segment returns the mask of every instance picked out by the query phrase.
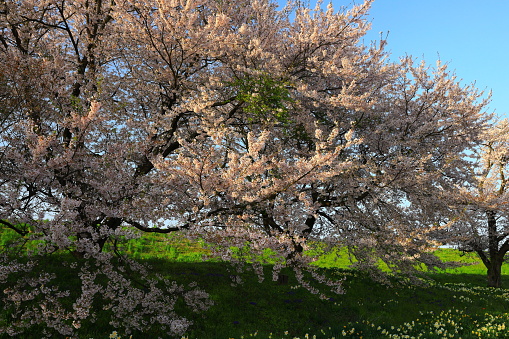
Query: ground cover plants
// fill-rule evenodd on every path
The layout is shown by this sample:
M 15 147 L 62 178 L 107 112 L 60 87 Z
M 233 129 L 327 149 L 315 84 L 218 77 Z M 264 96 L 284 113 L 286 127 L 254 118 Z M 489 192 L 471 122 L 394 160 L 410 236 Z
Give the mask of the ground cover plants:
M 307 338 L 383 338 L 499 338 L 504 336 L 509 325 L 509 292 L 504 289 L 487 288 L 484 268 L 473 255 L 464 255 L 452 249 L 438 249 L 438 255 L 445 260 L 461 261 L 468 265 L 429 274 L 427 285 L 402 285 L 397 276 L 390 279 L 391 286 L 375 281 L 362 272 L 348 268 L 350 263 L 346 252 L 339 250 L 340 257 L 325 252 L 317 262 L 327 276 L 344 279 L 345 295 L 330 294 L 324 301 L 298 285 L 290 270 L 284 270 L 290 276 L 287 284 L 279 284 L 272 280 L 270 264 L 265 267 L 266 278 L 261 284 L 254 272 L 248 271 L 241 273 L 231 268 L 230 264 L 216 260 L 208 261 L 200 259 L 208 252 L 203 243 L 189 241 L 182 237 L 163 235 L 146 235 L 123 248 L 127 255 L 137 257 L 150 266 L 153 274 L 160 274 L 183 285 L 196 284 L 210 294 L 215 304 L 203 314 L 188 313 L 182 308 L 183 314 L 194 323 L 183 337 L 188 338 Z M 147 333 L 135 332 L 127 336 L 104 320 L 108 311 L 103 314 L 99 313 L 95 322 L 83 323 L 79 338 L 130 338 L 168 338 L 164 331 Z M 67 279 L 67 288 L 79 287 L 79 282 L 63 263 L 76 261 L 73 256 L 47 256 L 46 265 Z M 34 327 L 23 338 L 42 338 L 42 328 Z M 9 321 L 9 311 L 2 308 L 1 321 Z M 231 275 L 237 275 L 242 279 L 242 284 L 236 284 Z M 3 246 L 9 245 L 4 231 L 2 242 Z M 503 276 L 507 276 L 509 267 L 504 266 Z M 1 338 L 10 337 L 4 333 Z

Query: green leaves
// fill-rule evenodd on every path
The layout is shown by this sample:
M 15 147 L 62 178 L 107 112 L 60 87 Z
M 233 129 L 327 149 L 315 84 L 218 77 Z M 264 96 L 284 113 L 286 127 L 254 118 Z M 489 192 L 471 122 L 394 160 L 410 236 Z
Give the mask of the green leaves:
M 247 119 L 249 123 L 260 122 L 274 122 L 286 125 L 292 122 L 289 112 L 289 107 L 294 101 L 291 96 L 289 88 L 291 84 L 284 80 L 274 78 L 267 74 L 262 73 L 254 76 L 251 75 L 238 79 L 228 84 L 236 90 L 236 99 L 245 104 L 244 111 L 248 115 Z

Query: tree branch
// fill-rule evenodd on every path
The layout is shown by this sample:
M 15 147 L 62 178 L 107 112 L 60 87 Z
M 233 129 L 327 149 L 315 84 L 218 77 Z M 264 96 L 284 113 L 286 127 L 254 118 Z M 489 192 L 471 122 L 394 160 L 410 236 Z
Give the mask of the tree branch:
M 6 226 L 10 229 L 14 231 L 20 235 L 22 236 L 26 236 L 29 232 L 29 231 L 22 230 L 18 228 L 14 225 L 4 220 L 0 220 L 0 224 L 2 224 Z

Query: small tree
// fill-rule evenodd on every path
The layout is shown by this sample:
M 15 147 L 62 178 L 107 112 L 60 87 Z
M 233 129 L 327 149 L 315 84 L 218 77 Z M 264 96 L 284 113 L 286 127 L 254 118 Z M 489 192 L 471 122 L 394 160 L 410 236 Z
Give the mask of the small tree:
M 502 283 L 501 276 L 501 267 L 505 260 L 505 256 L 509 250 L 509 215 L 508 196 L 509 123 L 506 118 L 486 132 L 484 142 L 478 151 L 478 160 L 475 170 L 473 182 L 459 189 L 455 200 L 459 202 L 457 207 L 462 212 L 461 217 L 454 225 L 450 231 L 452 235 L 448 242 L 455 244 L 461 250 L 467 252 L 475 252 L 487 268 L 487 286 L 492 287 L 501 287 Z

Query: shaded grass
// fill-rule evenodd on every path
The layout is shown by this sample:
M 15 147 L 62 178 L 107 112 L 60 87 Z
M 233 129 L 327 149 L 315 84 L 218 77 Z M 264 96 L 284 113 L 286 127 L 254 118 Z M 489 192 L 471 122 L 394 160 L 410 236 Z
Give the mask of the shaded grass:
M 462 275 L 441 273 L 433 276 L 441 280 L 422 287 L 398 285 L 398 279 L 394 278 L 392 287 L 381 284 L 356 271 L 328 268 L 323 270 L 329 277 L 346 278 L 345 285 L 346 293 L 342 295 L 330 294 L 328 300 L 321 300 L 304 289 L 296 286 L 296 278 L 288 271 L 290 278 L 288 285 L 280 285 L 268 279 L 261 283 L 249 272 L 241 274 L 244 284 L 232 287 L 227 264 L 219 263 L 174 263 L 151 261 L 154 267 L 168 270 L 168 276 L 184 284 L 195 281 L 211 294 L 216 303 L 205 315 L 192 318 L 195 324 L 187 334 L 188 338 L 240 338 L 256 333 L 259 338 L 303 337 L 305 333 L 315 334 L 317 338 L 346 337 L 382 338 L 384 329 L 389 332 L 393 326 L 398 334 L 397 328 L 417 321 L 414 330 L 418 333 L 432 327 L 438 332 L 439 328 L 433 325 L 438 321 L 446 325 L 448 319 L 454 314 L 456 322 L 464 321 L 463 328 L 455 337 L 478 338 L 473 332 L 482 328 L 486 323 L 486 314 L 495 316 L 507 314 L 509 307 L 509 294 L 504 290 L 497 290 L 483 287 L 485 279 L 481 275 L 469 274 Z M 425 338 L 443 338 L 437 333 L 429 334 Z M 271 266 L 266 266 L 266 274 L 270 277 Z M 496 332 L 498 337 L 505 332 Z M 503 320 L 509 325 L 507 317 Z M 449 310 L 453 313 L 442 313 Z
M 186 335 L 190 338 L 237 338 L 255 336 L 261 338 L 283 338 L 304 337 L 305 333 L 321 338 L 341 337 L 360 338 L 396 338 L 404 333 L 417 337 L 428 338 L 442 338 L 445 331 L 457 338 L 504 337 L 506 324 L 509 329 L 509 293 L 504 289 L 490 289 L 485 287 L 486 278 L 484 268 L 473 255 L 463 256 L 458 252 L 451 249 L 437 249 L 437 254 L 445 261 L 463 261 L 478 264 L 427 274 L 432 280 L 428 286 L 403 286 L 397 276 L 392 277 L 392 286 L 384 285 L 357 271 L 348 269 L 349 261 L 345 251 L 323 254 L 316 263 L 328 277 L 341 279 L 346 278 L 344 285 L 346 293 L 342 295 L 328 294 L 328 299 L 322 300 L 300 287 L 291 271 L 286 270 L 282 273 L 289 275 L 289 284 L 279 285 L 271 279 L 271 265 L 264 266 L 266 279 L 260 284 L 254 273 L 250 271 L 239 273 L 232 271 L 227 263 L 202 260 L 202 255 L 208 253 L 202 244 L 192 242 L 176 235 L 166 236 L 149 234 L 124 246 L 125 252 L 151 266 L 151 270 L 184 285 L 188 285 L 194 282 L 209 293 L 215 304 L 203 315 L 189 312 L 180 304 L 177 309 L 195 323 Z M 66 282 L 66 287 L 71 290 L 79 288 L 75 273 L 61 265 L 62 261 L 74 259 L 69 256 L 49 256 L 44 263 L 44 268 L 58 273 Z M 100 314 L 96 323 L 84 324 L 80 338 L 106 338 L 116 329 L 109 326 L 106 312 Z M 134 333 L 132 338 L 154 338 L 165 335 L 156 332 L 149 333 Z M 41 329 L 33 328 L 22 338 L 39 338 Z M 245 283 L 233 287 L 231 275 L 239 275 Z M 2 307 L 1 320 L 8 321 L 6 310 Z M 506 265 L 503 280 L 509 281 Z

